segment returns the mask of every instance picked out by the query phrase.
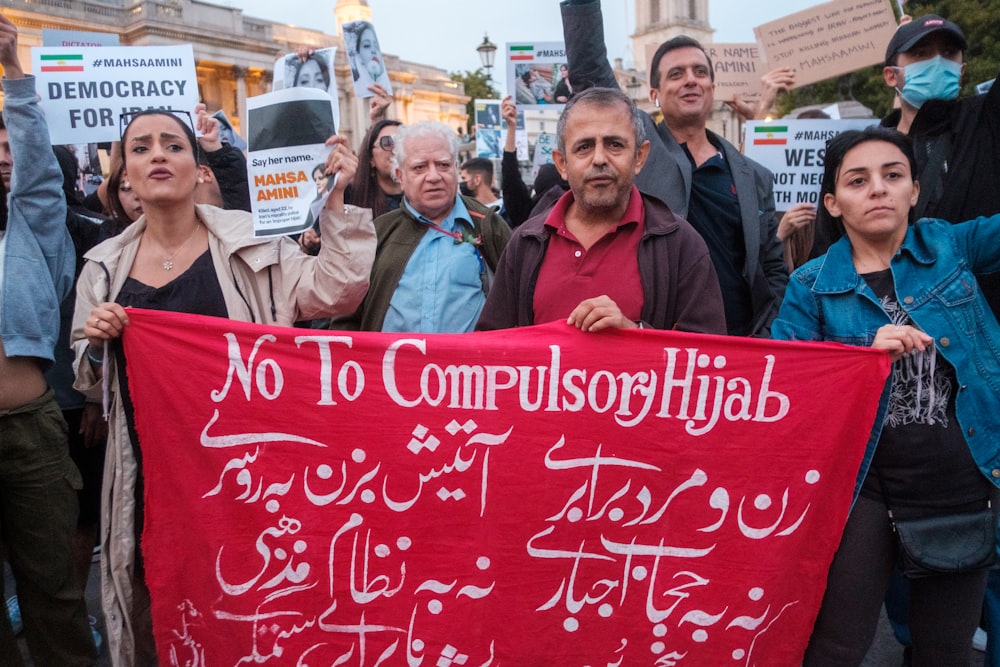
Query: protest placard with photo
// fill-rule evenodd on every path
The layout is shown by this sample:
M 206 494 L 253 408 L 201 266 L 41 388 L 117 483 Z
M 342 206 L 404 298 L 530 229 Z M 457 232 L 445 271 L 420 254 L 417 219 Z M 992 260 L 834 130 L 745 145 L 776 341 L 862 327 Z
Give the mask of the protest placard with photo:
M 355 93 L 358 98 L 370 97 L 375 94 L 368 88 L 376 83 L 385 88 L 389 95 L 392 95 L 392 89 L 388 73 L 373 24 L 368 21 L 359 20 L 346 23 L 341 26 L 343 39 L 347 50 L 347 54 L 351 67 Z
M 563 104 L 573 95 L 569 90 L 569 73 L 564 44 L 560 42 L 538 42 L 534 43 L 510 43 L 506 44 L 508 93 L 520 109 L 547 108 L 554 104 Z
M 790 120 L 781 119 L 776 121 L 750 121 L 745 124 L 745 154 L 769 169 L 773 173 L 776 211 L 784 211 L 799 203 L 818 204 L 820 186 L 823 174 L 826 140 L 846 130 L 863 128 L 878 123 L 877 119 L 824 120 L 820 119 Z
M 500 100 L 477 99 L 474 103 L 475 113 L 475 125 L 476 151 L 477 157 L 481 157 L 498 159 L 502 157 L 503 143 L 504 122 L 500 113 Z
M 273 90 L 298 87 L 306 87 L 325 91 L 330 96 L 333 107 L 335 124 L 339 128 L 339 103 L 333 67 L 335 60 L 336 46 L 315 50 L 304 59 L 293 53 L 286 54 L 277 60 L 274 67 Z
M 787 67 L 796 70 L 796 87 L 801 86 L 844 74 L 884 61 L 885 50 L 897 26 L 890 0 L 833 0 L 754 28 L 757 41 L 762 45 L 768 69 Z
M 120 137 L 122 115 L 150 108 L 162 108 L 191 112 L 199 101 L 199 97 L 193 52 L 191 45 L 136 47 L 32 47 L 32 67 L 38 79 L 37 91 L 41 99 L 40 105 L 45 111 L 52 144 L 64 144 L 117 141 Z
M 255 238 L 297 233 L 312 228 L 335 181 L 322 173 L 330 150 L 324 143 L 336 131 L 330 96 L 321 90 L 307 87 L 292 87 L 248 99 L 248 171 Z

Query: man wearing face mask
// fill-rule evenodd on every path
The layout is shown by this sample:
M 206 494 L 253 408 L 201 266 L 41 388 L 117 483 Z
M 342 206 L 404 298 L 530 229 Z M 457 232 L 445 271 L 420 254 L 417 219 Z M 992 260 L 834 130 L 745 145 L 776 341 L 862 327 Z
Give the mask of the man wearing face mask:
M 957 222 L 1000 212 L 1000 188 L 994 187 L 1000 177 L 1000 87 L 995 86 L 988 94 L 959 98 L 967 42 L 961 28 L 937 15 L 928 15 L 900 25 L 888 45 L 883 73 L 885 82 L 899 94 L 901 106 L 882 121 L 882 125 L 895 128 L 913 138 L 917 161 L 917 176 L 921 185 L 920 197 L 915 209 L 917 217 L 935 217 Z M 980 282 L 995 313 L 1000 311 L 1000 278 Z

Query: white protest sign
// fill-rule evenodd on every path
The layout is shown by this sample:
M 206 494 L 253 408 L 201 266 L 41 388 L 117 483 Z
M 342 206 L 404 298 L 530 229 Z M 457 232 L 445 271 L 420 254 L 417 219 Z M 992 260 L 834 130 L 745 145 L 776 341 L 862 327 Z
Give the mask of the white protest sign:
M 141 47 L 89 47 L 85 48 L 41 47 L 32 48 L 33 69 L 38 79 L 38 91 L 47 119 L 52 144 L 60 144 L 119 141 L 121 115 L 149 108 L 163 108 L 191 112 L 199 101 L 195 64 L 191 44 L 171 46 Z
M 348 60 L 351 66 L 355 95 L 359 98 L 366 98 L 375 95 L 368 88 L 376 83 L 382 86 L 391 97 L 392 88 L 389 76 L 375 31 L 374 25 L 370 21 L 359 20 L 345 23 L 341 26 L 341 32 L 347 51 Z
M 276 60 L 273 71 L 272 90 L 276 91 L 281 89 L 297 87 L 315 88 L 326 91 L 332 100 L 335 126 L 340 128 L 339 105 L 336 77 L 334 76 L 333 63 L 335 63 L 336 47 L 327 47 L 313 52 L 304 60 L 295 53 L 286 54 Z
M 862 129 L 877 123 L 878 119 L 856 119 L 840 120 L 806 119 L 802 120 L 750 121 L 745 124 L 745 155 L 771 170 L 774 180 L 774 193 L 777 211 L 785 211 L 795 204 L 802 203 L 817 204 L 824 166 L 826 141 L 840 132 L 851 129 Z
M 532 169 L 532 178 L 536 178 L 541 165 L 553 163 L 552 153 L 557 147 L 557 135 L 552 133 L 543 133 L 538 135 L 536 139 L 535 150 Z
M 334 132 L 334 112 L 330 96 L 322 90 L 306 87 L 299 87 L 280 90 L 247 99 L 248 171 L 255 237 L 277 236 L 305 231 L 318 221 L 319 214 L 334 183 L 334 178 L 324 176 L 323 171 L 330 148 L 323 144 Z
M 568 87 L 564 92 L 563 87 L 568 85 L 568 67 L 564 44 L 560 42 L 524 42 L 506 44 L 508 94 L 512 96 L 519 109 L 548 108 L 554 104 L 563 104 L 556 99 L 569 98 Z M 567 83 L 561 82 L 565 78 Z
M 785 66 L 795 70 L 797 87 L 845 74 L 861 68 L 883 62 L 886 48 L 897 26 L 889 0 L 833 0 L 754 28 L 757 41 L 762 45 L 768 70 Z

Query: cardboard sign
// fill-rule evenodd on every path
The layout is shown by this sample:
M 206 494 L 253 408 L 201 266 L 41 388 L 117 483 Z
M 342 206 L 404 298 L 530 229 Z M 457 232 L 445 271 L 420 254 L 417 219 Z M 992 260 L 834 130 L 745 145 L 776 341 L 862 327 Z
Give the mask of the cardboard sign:
M 845 74 L 864 67 L 884 62 L 885 50 L 897 26 L 890 0 L 833 0 L 754 28 L 757 41 L 762 45 L 768 70 L 780 67 L 788 67 L 795 70 L 797 87 Z
M 158 311 L 132 310 L 123 342 L 143 459 L 146 504 L 143 549 L 160 663 L 180 665 L 799 665 L 850 506 L 854 482 L 889 367 L 888 354 L 864 348 L 638 330 L 586 334 L 564 323 L 479 334 L 431 335 L 338 332 L 272 327 Z
M 704 45 L 711 60 L 715 75 L 715 100 L 731 100 L 734 94 L 754 99 L 759 95 L 760 79 L 766 72 L 763 62 L 763 58 L 757 43 L 713 43 Z
M 774 180 L 774 194 L 777 211 L 785 211 L 795 204 L 802 203 L 818 204 L 820 187 L 823 173 L 826 141 L 842 131 L 853 129 L 861 129 L 878 123 L 878 119 L 825 120 L 821 119 L 783 120 L 775 121 L 750 121 L 744 124 L 745 137 L 744 150 L 746 155 L 771 170 Z
M 47 118 L 52 144 L 62 144 L 119 141 L 123 115 L 150 108 L 161 108 L 191 112 L 199 101 L 199 95 L 192 46 L 187 45 L 140 47 L 32 47 L 32 70 L 38 79 L 37 89 Z

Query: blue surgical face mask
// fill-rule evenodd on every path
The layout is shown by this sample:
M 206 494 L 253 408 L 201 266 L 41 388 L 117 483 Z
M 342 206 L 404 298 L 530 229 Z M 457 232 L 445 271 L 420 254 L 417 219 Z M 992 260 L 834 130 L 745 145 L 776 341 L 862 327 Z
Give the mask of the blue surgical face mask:
M 904 85 L 902 89 L 896 88 L 904 101 L 918 109 L 928 100 L 954 100 L 958 95 L 960 90 L 961 64 L 954 62 L 939 55 L 930 59 L 913 63 L 903 68 L 904 76 Z

